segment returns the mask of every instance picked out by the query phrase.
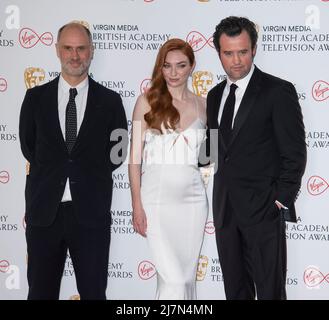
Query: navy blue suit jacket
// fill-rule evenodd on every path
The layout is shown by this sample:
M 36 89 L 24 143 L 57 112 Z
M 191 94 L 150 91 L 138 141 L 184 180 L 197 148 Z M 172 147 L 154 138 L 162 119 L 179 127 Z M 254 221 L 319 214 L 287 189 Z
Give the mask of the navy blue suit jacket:
M 214 176 L 213 205 L 214 222 L 217 227 L 221 227 L 223 223 L 226 202 L 228 198 L 240 222 L 245 225 L 252 225 L 260 222 L 267 215 L 278 212 L 275 202 L 276 199 L 289 208 L 284 218 L 289 221 L 296 221 L 296 216 L 294 203 L 301 184 L 306 162 L 306 151 L 305 134 L 302 114 L 295 88 L 291 83 L 263 72 L 256 67 L 245 92 L 235 119 L 231 141 L 226 145 L 223 140 L 219 129 L 218 114 L 226 80 L 217 85 L 207 94 L 207 107 L 208 129 L 218 129 L 216 143 L 210 143 L 210 149 L 217 171 Z
M 113 130 L 120 128 L 124 129 L 126 133 L 122 137 L 124 141 L 123 155 L 126 156 L 128 140 L 126 116 L 120 95 L 102 86 L 89 77 L 89 87 L 85 114 L 74 146 L 71 154 L 68 153 L 60 125 L 58 113 L 58 84 L 59 76 L 49 83 L 27 90 L 20 113 L 19 134 L 23 154 L 30 163 L 30 171 L 26 178 L 25 196 L 26 200 L 26 223 L 38 226 L 48 226 L 53 222 L 56 216 L 57 210 L 62 198 L 67 178 L 69 178 L 74 211 L 79 223 L 92 227 L 103 226 L 111 222 L 110 212 L 112 193 L 112 172 L 122 163 L 114 163 L 110 157 L 110 152 L 117 141 L 111 141 L 110 136 Z

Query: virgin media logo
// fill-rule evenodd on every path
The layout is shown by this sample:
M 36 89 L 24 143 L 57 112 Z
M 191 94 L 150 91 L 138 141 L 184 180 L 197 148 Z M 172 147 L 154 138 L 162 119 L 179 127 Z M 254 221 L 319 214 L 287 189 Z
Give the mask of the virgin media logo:
M 312 95 L 315 101 L 323 101 L 329 98 L 329 83 L 325 81 L 321 80 L 315 82 L 312 88 Z
M 142 94 L 146 93 L 149 88 L 150 88 L 151 84 L 151 79 L 147 78 L 143 80 L 140 85 L 140 90 L 141 94 Z
M 199 32 L 197 31 L 192 31 L 187 35 L 186 40 L 186 42 L 188 42 L 192 48 L 194 52 L 198 51 L 205 47 L 207 45 L 208 45 L 213 48 L 214 48 L 213 39 L 212 35 L 209 39 L 208 37 L 208 39 Z
M 3 92 L 7 90 L 7 83 L 6 79 L 2 78 L 0 78 L 0 92 Z
M 213 221 L 208 221 L 205 226 L 205 232 L 208 234 L 213 234 L 215 233 L 215 229 Z
M 43 44 L 47 46 L 50 46 L 53 42 L 53 35 L 49 32 L 45 32 L 40 35 L 40 36 L 33 30 L 29 28 L 24 28 L 20 30 L 19 35 L 19 42 L 23 48 L 29 49 L 30 48 L 34 47 L 39 41 Z
M 8 172 L 6 171 L 1 171 L 0 174 L 0 183 L 1 183 L 5 184 L 9 182 L 10 177 Z
M 309 178 L 307 182 L 307 188 L 309 193 L 314 196 L 317 196 L 323 193 L 327 190 L 329 186 L 327 182 L 321 177 L 316 175 L 314 175 Z
M 304 282 L 307 287 L 315 287 L 319 286 L 322 282 L 327 281 L 325 282 L 329 283 L 329 273 L 327 274 L 323 274 L 318 268 L 313 266 L 309 266 L 304 272 L 304 274 L 303 278 Z
M 0 260 L 0 272 L 5 273 L 6 273 L 9 268 L 10 265 L 8 261 L 6 260 Z
M 143 280 L 147 280 L 151 278 L 156 274 L 156 270 L 154 265 L 150 262 L 146 260 L 143 261 L 138 264 L 138 271 L 139 277 Z

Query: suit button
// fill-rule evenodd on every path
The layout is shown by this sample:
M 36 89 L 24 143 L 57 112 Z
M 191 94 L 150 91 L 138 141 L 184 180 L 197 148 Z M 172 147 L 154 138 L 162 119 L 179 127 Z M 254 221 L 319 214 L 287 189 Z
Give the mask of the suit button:
M 224 158 L 224 162 L 228 162 L 230 158 L 227 156 Z

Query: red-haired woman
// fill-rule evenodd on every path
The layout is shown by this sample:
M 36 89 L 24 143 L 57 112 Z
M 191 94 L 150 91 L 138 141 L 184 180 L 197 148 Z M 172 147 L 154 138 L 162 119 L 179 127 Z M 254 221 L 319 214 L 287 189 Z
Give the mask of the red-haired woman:
M 152 252 L 152 259 L 157 269 L 157 284 L 156 299 L 196 299 L 195 282 L 199 256 L 204 234 L 204 228 L 208 212 L 208 203 L 198 164 L 200 145 L 205 140 L 206 106 L 205 99 L 196 95 L 188 89 L 188 78 L 195 66 L 195 59 L 193 51 L 189 44 L 180 39 L 172 39 L 164 43 L 158 53 L 153 72 L 150 89 L 144 94 L 138 97 L 133 114 L 133 129 L 130 155 L 129 174 L 131 186 L 133 213 L 133 224 L 136 231 L 147 239 Z

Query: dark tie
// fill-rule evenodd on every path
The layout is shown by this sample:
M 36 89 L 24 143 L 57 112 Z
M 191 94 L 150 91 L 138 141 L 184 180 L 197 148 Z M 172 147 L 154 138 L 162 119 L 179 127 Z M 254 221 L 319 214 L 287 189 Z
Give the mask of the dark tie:
M 232 129 L 232 124 L 234 111 L 235 101 L 235 92 L 238 87 L 238 86 L 233 83 L 232 83 L 230 87 L 230 91 L 228 96 L 225 102 L 219 128 L 224 140 L 225 144 L 228 145 L 231 137 Z
M 77 135 L 77 112 L 76 107 L 75 98 L 77 94 L 77 89 L 72 87 L 69 91 L 70 95 L 69 96 L 69 100 L 66 109 L 66 115 L 65 132 L 66 144 L 69 152 L 70 154 L 75 143 Z

